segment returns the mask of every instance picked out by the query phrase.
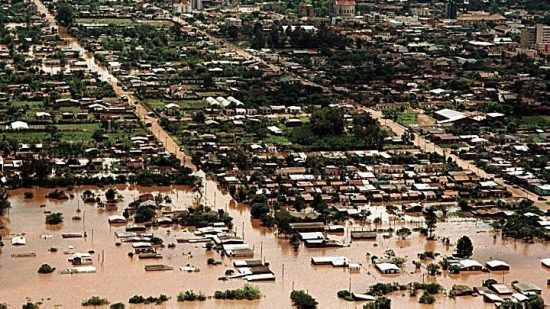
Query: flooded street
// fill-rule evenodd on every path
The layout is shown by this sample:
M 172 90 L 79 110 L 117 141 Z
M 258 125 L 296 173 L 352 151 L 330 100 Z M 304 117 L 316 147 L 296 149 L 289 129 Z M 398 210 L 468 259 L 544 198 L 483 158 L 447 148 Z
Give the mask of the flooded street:
M 128 257 L 127 253 L 133 250 L 128 242 L 116 247 L 115 231 L 124 231 L 125 226 L 110 227 L 107 221 L 109 215 L 118 214 L 141 193 L 158 192 L 169 195 L 175 205 L 187 206 L 192 204 L 194 197 L 192 192 L 183 187 L 142 188 L 130 187 L 119 187 L 119 193 L 124 196 L 124 202 L 119 202 L 117 211 L 98 210 L 95 206 L 78 202 L 80 193 L 87 188 L 79 188 L 73 192 L 75 199 L 63 201 L 46 200 L 43 195 L 52 190 L 34 189 L 35 198 L 27 201 L 23 196 L 24 190 L 13 191 L 10 198 L 13 207 L 0 223 L 6 227 L 0 231 L 6 240 L 0 255 L 0 301 L 19 307 L 28 297 L 35 301 L 44 301 L 44 308 L 76 308 L 86 298 L 95 295 L 107 298 L 111 302 L 127 302 L 132 295 L 155 296 L 165 294 L 173 298 L 161 307 L 167 308 L 190 307 L 191 303 L 176 303 L 177 292 L 188 290 L 201 291 L 210 296 L 217 290 L 242 287 L 246 281 L 239 279 L 219 281 L 227 269 L 232 269 L 232 258 L 222 257 L 214 251 L 208 253 L 200 244 L 178 243 L 174 249 L 161 248 L 164 259 L 154 261 Z M 306 290 L 316 298 L 322 308 L 360 308 L 364 302 L 347 302 L 336 298 L 336 291 L 351 287 L 354 292 L 365 292 L 370 285 L 379 282 L 398 282 L 402 284 L 423 280 L 422 273 L 416 271 L 411 261 L 417 259 L 416 254 L 425 250 L 433 250 L 443 255 L 450 255 L 455 247 L 446 248 L 441 241 L 429 241 L 415 233 L 408 240 L 399 240 L 395 237 L 384 239 L 380 234 L 377 241 L 354 241 L 349 248 L 314 249 L 302 246 L 295 253 L 286 240 L 277 238 L 274 233 L 251 220 L 248 209 L 231 201 L 230 197 L 217 189 L 215 182 L 209 181 L 206 191 L 207 203 L 229 211 L 234 220 L 234 231 L 255 249 L 254 259 L 262 258 L 269 262 L 277 278 L 275 282 L 257 282 L 264 296 L 259 301 L 224 301 L 209 299 L 205 302 L 194 302 L 193 307 L 210 308 L 222 305 L 234 308 L 291 308 L 289 294 L 293 288 Z M 542 288 L 545 301 L 550 302 L 546 281 L 550 276 L 550 271 L 542 268 L 539 261 L 550 253 L 549 246 L 543 243 L 527 244 L 512 240 L 504 241 L 499 237 L 493 238 L 492 228 L 483 222 L 470 221 L 439 223 L 436 233 L 439 237 L 449 236 L 452 244 L 463 234 L 470 235 L 474 244 L 474 258 L 482 263 L 492 259 L 500 259 L 511 264 L 511 270 L 505 273 L 465 272 L 459 275 L 443 275 L 435 277 L 424 277 L 425 281 L 437 281 L 449 290 L 454 283 L 480 287 L 482 280 L 493 278 L 508 285 L 514 280 L 531 282 Z M 57 271 L 71 267 L 66 252 L 70 246 L 74 246 L 73 252 L 95 251 L 93 258 L 98 273 L 88 274 L 61 275 Z M 382 256 L 384 251 L 391 248 L 399 256 L 407 258 L 404 271 L 398 275 L 382 275 L 374 269 L 367 254 Z M 362 264 L 361 272 L 350 274 L 347 270 L 325 266 L 311 266 L 310 257 L 323 255 L 346 256 L 353 262 Z M 484 304 L 481 297 L 459 297 L 454 299 L 439 295 L 435 307 L 493 308 L 493 304 Z M 395 308 L 420 308 L 417 297 L 410 297 L 408 291 L 390 295 Z M 167 228 L 160 227 L 149 230 L 168 244 L 173 243 L 184 234 L 180 227 Z M 63 212 L 65 219 L 60 227 L 49 227 L 44 224 L 44 211 Z M 145 272 L 144 266 L 148 264 L 165 264 L 174 267 L 173 271 Z M 11 246 L 10 237 L 25 233 L 27 246 Z M 57 268 L 53 274 L 39 275 L 36 270 L 45 262 Z M 87 232 L 88 238 L 62 239 L 61 232 Z M 189 265 L 199 268 L 201 272 L 189 273 L 180 271 L 179 267 Z M 36 257 L 12 258 L 12 254 L 36 252 Z M 205 264 L 209 257 L 222 261 L 222 265 L 213 266 Z M 89 188 L 104 199 L 104 189 Z M 49 247 L 56 247 L 60 250 L 55 253 L 48 252 Z M 75 215 L 82 216 L 82 221 L 70 220 Z M 41 235 L 53 235 L 52 239 L 41 239 Z M 403 223 L 412 229 L 419 224 Z M 347 231 L 353 227 L 347 222 Z M 100 258 L 104 251 L 104 263 Z M 77 214 L 78 206 L 82 211 Z M 367 224 L 364 229 L 372 228 Z M 381 227 L 388 227 L 386 222 Z
M 158 256 L 150 243 L 140 244 L 150 250 L 139 259 L 131 243 L 116 236 L 134 222 L 109 225 L 108 217 L 118 215 L 143 193 L 167 195 L 169 206 L 180 211 L 198 204 L 198 193 L 185 186 L 147 187 L 123 185 L 115 186 L 122 200 L 108 209 L 84 203 L 81 194 L 89 189 L 104 201 L 108 187 L 78 187 L 67 192 L 72 198 L 60 201 L 44 197 L 54 189 L 41 188 L 10 190 L 11 207 L 0 219 L 0 303 L 16 309 L 28 301 L 41 303 L 41 308 L 80 308 L 83 300 L 96 296 L 127 304 L 130 297 L 166 295 L 171 299 L 161 305 L 133 305 L 129 308 L 293 308 L 289 295 L 294 290 L 305 290 L 319 302 L 319 308 L 363 308 L 365 301 L 349 302 L 336 296 L 341 289 L 364 294 L 376 283 L 436 282 L 445 287 L 432 306 L 418 303 L 422 290 L 412 297 L 408 290 L 389 294 L 393 308 L 496 308 L 479 296 L 448 297 L 453 285 L 479 287 L 490 278 L 511 288 L 515 280 L 540 286 L 545 303 L 550 304 L 550 268 L 542 267 L 540 259 L 550 259 L 550 242 L 505 239 L 486 221 L 457 215 L 471 215 L 503 217 L 517 209 L 516 226 L 505 226 L 517 236 L 548 235 L 550 213 L 538 216 L 516 202 L 524 196 L 545 211 L 550 203 L 514 184 L 520 180 L 530 187 L 550 181 L 546 172 L 550 120 L 539 102 L 547 93 L 542 78 L 550 75 L 538 57 L 528 61 L 524 37 L 538 30 L 538 12 L 532 16 L 520 14 L 521 5 L 503 6 L 501 26 L 480 14 L 480 22 L 440 18 L 455 5 L 402 4 L 382 5 L 376 13 L 377 3 L 360 3 L 362 18 L 353 14 L 343 19 L 327 11 L 328 16 L 304 17 L 333 2 L 292 5 L 282 9 L 277 5 L 206 5 L 205 14 L 168 18 L 183 1 L 111 1 L 113 5 L 96 5 L 91 1 L 68 1 L 78 19 L 64 20 L 58 1 L 32 0 L 39 12 L 28 15 L 34 29 L 14 29 L 31 23 L 7 23 L 0 74 L 7 77 L 0 94 L 3 105 L 2 183 L 9 188 L 31 183 L 93 183 L 84 177 L 134 181 L 144 183 L 190 183 L 187 172 L 164 155 L 169 154 L 202 178 L 202 167 L 245 199 L 268 192 L 265 204 L 300 209 L 312 204 L 325 216 L 320 201 L 333 208 L 330 218 L 367 216 L 361 207 L 368 202 L 368 221 L 343 220 L 344 232 L 310 236 L 313 245 L 346 244 L 350 246 L 323 248 L 292 247 L 287 238 L 251 219 L 250 208 L 233 200 L 214 180 L 206 180 L 199 203 L 228 212 L 233 219 L 230 232 L 244 240 L 255 256 L 240 259 L 206 250 L 206 243 L 177 242 L 192 235 L 194 228 L 170 225 L 148 227 L 146 231 L 163 240 Z M 277 280 L 251 283 L 261 289 L 262 298 L 251 301 L 217 300 L 212 297 L 216 291 L 241 288 L 248 282 L 242 278 L 227 279 L 237 260 L 267 261 Z M 466 234 L 473 242 L 473 259 L 483 264 L 494 259 L 511 264 L 509 272 L 469 271 L 428 276 L 428 266 L 455 252 L 457 240 Z M 388 200 L 394 207 L 444 211 L 450 216 L 435 229 L 436 240 L 429 241 L 417 231 L 424 226 L 422 215 L 405 215 L 403 220 L 387 212 Z M 70 254 L 91 252 L 94 273 L 62 274 L 71 267 Z M 373 266 L 373 256 L 383 259 L 389 250 L 405 260 L 404 267 L 387 268 L 400 274 L 384 275 Z M 312 257 L 344 257 L 350 268 L 312 265 Z M 190 290 L 207 296 L 206 302 L 177 302 L 178 293 Z M 351 240 L 351 231 L 377 231 L 375 240 Z M 47 225 L 44 220 L 49 213 L 63 213 L 63 224 Z M 402 241 L 392 232 L 404 226 L 413 233 Z M 423 252 L 435 252 L 436 257 L 414 265 Z M 170 266 L 173 270 L 145 271 L 145 265 Z M 56 268 L 51 274 L 38 274 L 38 270 L 44 263 Z M 216 243 L 241 243 L 221 233 Z M 26 7 L 13 10 L 14 20 L 21 21 Z M 59 20 L 70 29 L 59 26 L 53 15 L 55 5 Z M 86 235 L 80 238 L 62 238 L 69 233 Z M 192 222 L 219 220 L 204 216 Z M 19 1 L 2 1 L 2 8 Z M 180 271 L 182 267 L 195 268 L 194 272 Z M 208 266 L 209 258 L 222 263 Z M 495 177 L 497 168 L 506 179 Z M 334 25 L 322 25 L 331 17 Z M 144 207 L 159 207 L 154 201 Z M 14 239 L 26 244 L 12 245 Z

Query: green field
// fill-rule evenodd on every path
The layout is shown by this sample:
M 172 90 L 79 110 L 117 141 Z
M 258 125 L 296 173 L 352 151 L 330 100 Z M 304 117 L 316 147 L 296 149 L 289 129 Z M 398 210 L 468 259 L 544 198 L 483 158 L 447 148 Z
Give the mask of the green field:
M 397 121 L 404 126 L 408 126 L 418 124 L 417 114 L 419 114 L 417 112 L 411 109 L 406 109 L 406 110 L 399 114 L 398 117 Z
M 131 26 L 135 25 L 134 21 L 132 19 L 128 18 L 79 18 L 75 21 L 79 24 L 107 24 L 117 26 Z
M 56 126 L 61 134 L 61 140 L 65 142 L 89 142 L 95 130 L 100 128 L 100 123 L 85 123 L 83 124 L 60 124 L 56 125 Z
M 406 108 L 400 108 L 390 107 L 383 110 L 384 117 L 396 120 L 400 124 L 404 126 L 408 126 L 418 124 L 418 112 L 412 109 Z
M 144 102 L 152 109 L 162 109 L 168 104 L 173 103 L 177 104 L 184 110 L 196 110 L 203 109 L 209 105 L 203 100 L 176 100 L 154 99 L 148 99 Z
M 88 142 L 92 141 L 92 137 L 93 133 L 101 127 L 99 123 L 86 123 L 84 124 L 61 124 L 56 126 L 61 134 L 62 141 L 71 142 L 71 141 Z M 131 132 L 128 132 L 121 128 L 115 132 L 107 131 L 103 134 L 107 135 L 110 142 L 122 141 L 123 142 L 129 141 L 130 137 L 147 134 L 142 128 L 137 128 Z
M 269 134 L 263 139 L 264 143 L 270 144 L 281 145 L 286 145 L 290 144 L 290 142 L 287 137 L 274 135 Z
M 19 107 L 24 107 L 28 106 L 30 109 L 43 110 L 44 108 L 44 103 L 40 101 L 9 101 L 11 102 L 1 104 L 6 104 L 6 106 Z
M 1 138 L 4 139 L 11 140 L 9 139 L 15 140 L 20 143 L 25 143 L 34 144 L 43 142 L 45 139 L 49 138 L 50 134 L 46 132 L 30 132 L 19 131 L 15 132 L 3 132 Z
M 550 116 L 542 115 L 537 115 L 535 116 L 526 116 L 519 118 L 515 118 L 514 120 L 518 125 L 520 130 L 521 129 L 540 129 L 549 128 L 550 126 Z

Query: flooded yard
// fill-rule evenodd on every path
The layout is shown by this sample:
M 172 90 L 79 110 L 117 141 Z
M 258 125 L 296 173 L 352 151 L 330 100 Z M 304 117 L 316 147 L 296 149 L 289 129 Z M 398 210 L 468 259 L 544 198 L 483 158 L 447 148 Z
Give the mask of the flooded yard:
M 296 253 L 285 239 L 279 239 L 271 230 L 260 227 L 259 222 L 251 220 L 247 207 L 238 205 L 218 189 L 215 182 L 209 181 L 206 191 L 207 203 L 228 211 L 233 218 L 234 232 L 254 248 L 254 259 L 265 259 L 276 276 L 276 282 L 256 282 L 265 297 L 256 301 L 225 301 L 210 299 L 204 302 L 176 303 L 177 292 L 188 290 L 201 291 L 210 297 L 215 291 L 242 287 L 246 281 L 239 279 L 221 281 L 226 269 L 233 269 L 232 258 L 222 257 L 214 251 L 206 251 L 201 244 L 177 243 L 175 248 L 162 248 L 163 260 L 140 260 L 136 257 L 130 258 L 127 253 L 133 251 L 130 242 L 116 247 L 115 231 L 125 231 L 125 225 L 110 226 L 107 221 L 108 216 L 122 213 L 123 209 L 140 194 L 149 192 L 167 194 L 175 205 L 182 207 L 192 205 L 195 195 L 184 187 L 118 187 L 118 191 L 124 198 L 117 210 L 107 211 L 82 202 L 80 195 L 87 187 L 73 190 L 74 199 L 59 201 L 43 198 L 51 190 L 41 189 L 11 191 L 12 210 L 0 220 L 5 245 L 0 252 L 0 300 L 18 308 L 28 298 L 43 302 L 45 308 L 76 308 L 85 299 L 95 295 L 106 298 L 112 302 L 127 302 L 132 295 L 155 296 L 165 294 L 172 298 L 160 308 L 189 307 L 211 308 L 223 305 L 232 308 L 291 308 L 289 294 L 293 288 L 307 290 L 320 304 L 320 308 L 361 308 L 364 302 L 347 302 L 337 298 L 336 291 L 350 288 L 355 292 L 363 292 L 376 282 L 398 282 L 402 284 L 417 281 L 438 281 L 448 292 L 454 283 L 480 287 L 482 280 L 493 278 L 510 286 L 513 280 L 532 282 L 542 288 L 545 301 L 550 302 L 546 281 L 550 276 L 550 271 L 541 266 L 540 259 L 550 257 L 549 245 L 542 243 L 527 244 L 520 241 L 504 240 L 487 224 L 480 221 L 456 219 L 452 222 L 439 222 L 436 235 L 440 237 L 450 237 L 452 246 L 446 247 L 442 241 L 428 241 L 415 232 L 406 240 L 399 240 L 395 237 L 385 238 L 379 235 L 377 241 L 353 241 L 349 247 L 316 249 L 301 246 Z M 412 260 L 417 260 L 416 254 L 426 250 L 448 255 L 452 254 L 457 238 L 468 234 L 474 243 L 474 258 L 483 264 L 490 259 L 504 260 L 511 265 L 511 270 L 505 273 L 465 272 L 459 275 L 448 275 L 445 271 L 441 276 L 431 277 L 415 269 Z M 398 275 L 382 275 L 370 264 L 370 255 L 382 256 L 387 249 L 393 249 L 397 256 L 406 257 L 405 269 Z M 67 259 L 70 245 L 73 253 L 94 250 L 93 263 L 98 272 L 90 274 L 63 275 L 58 272 L 71 266 Z M 362 270 L 351 274 L 347 269 L 328 266 L 313 266 L 310 261 L 313 256 L 345 256 L 355 263 L 360 263 Z M 440 294 L 434 307 L 493 308 L 493 304 L 484 304 L 482 297 L 458 297 L 454 300 Z M 163 239 L 165 245 L 176 242 L 183 234 L 183 227 L 152 227 L 149 232 Z M 416 297 L 411 297 L 405 292 L 391 294 L 392 304 L 395 308 L 421 308 Z M 62 224 L 54 227 L 45 225 L 45 211 L 62 212 L 65 218 Z M 173 271 L 145 272 L 144 264 L 165 264 L 174 267 Z M 332 235 L 348 242 L 349 229 L 371 229 L 375 226 L 362 226 L 346 222 L 346 233 Z M 87 238 L 62 239 L 61 233 L 86 231 Z M 27 245 L 12 247 L 10 238 L 21 234 L 25 234 Z M 36 272 L 44 262 L 56 268 L 55 273 L 42 275 Z M 184 273 L 178 269 L 187 265 L 197 267 L 201 272 Z M 13 258 L 12 254 L 36 253 L 36 257 Z M 222 265 L 206 265 L 207 258 L 222 260 Z M 420 223 L 398 222 L 397 226 L 417 227 Z M 105 189 L 89 188 L 104 199 Z M 24 191 L 34 191 L 34 199 L 24 199 Z M 72 216 L 81 216 L 81 221 L 72 221 Z M 48 252 L 51 247 L 59 248 L 58 252 Z M 391 220 L 377 227 L 387 227 Z M 44 240 L 41 235 L 53 235 Z

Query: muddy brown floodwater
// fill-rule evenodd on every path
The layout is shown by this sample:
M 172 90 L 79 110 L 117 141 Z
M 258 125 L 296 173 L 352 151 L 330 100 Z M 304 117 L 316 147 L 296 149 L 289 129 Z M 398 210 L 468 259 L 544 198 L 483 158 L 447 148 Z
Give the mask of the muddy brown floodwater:
M 258 301 L 224 301 L 209 299 L 204 302 L 176 303 L 177 292 L 188 290 L 201 291 L 210 296 L 217 290 L 242 287 L 246 281 L 238 279 L 219 281 L 227 269 L 232 269 L 232 259 L 203 249 L 200 244 L 177 244 L 174 249 L 160 249 L 165 259 L 154 262 L 128 258 L 127 253 L 132 251 L 129 242 L 116 247 L 115 231 L 124 230 L 124 226 L 110 227 L 107 221 L 109 215 L 120 214 L 126 205 L 141 193 L 158 192 L 171 196 L 175 205 L 191 205 L 194 195 L 184 187 L 117 187 L 124 198 L 116 211 L 99 210 L 94 206 L 78 202 L 80 193 L 87 188 L 74 189 L 75 199 L 64 201 L 45 200 L 43 195 L 52 190 L 34 189 L 35 198 L 31 200 L 24 199 L 22 190 L 11 191 L 12 209 L 0 222 L 6 228 L 0 231 L 5 238 L 5 245 L 0 252 L 0 302 L 6 302 L 17 308 L 28 299 L 44 302 L 42 308 L 78 308 L 82 300 L 95 295 L 106 298 L 112 302 L 127 302 L 132 295 L 157 296 L 164 293 L 172 299 L 158 308 L 211 308 L 224 306 L 230 308 L 291 308 L 289 294 L 293 288 L 306 290 L 320 302 L 320 308 L 361 308 L 364 302 L 347 302 L 337 298 L 336 291 L 352 287 L 353 291 L 362 292 L 375 282 L 398 282 L 403 284 L 423 280 L 422 273 L 416 272 L 411 262 L 420 251 L 432 250 L 449 256 L 455 247 L 446 248 L 441 241 L 427 241 L 416 233 L 407 240 L 385 239 L 380 235 L 377 241 L 356 241 L 346 248 L 313 249 L 302 247 L 295 253 L 286 240 L 277 238 L 275 234 L 252 220 L 246 207 L 233 202 L 229 196 L 221 192 L 213 181 L 208 181 L 206 193 L 208 204 L 230 211 L 237 235 L 244 235 L 244 239 L 255 251 L 255 258 L 265 258 L 278 278 L 275 282 L 257 282 L 264 296 Z M 550 271 L 542 268 L 539 260 L 550 256 L 549 246 L 543 243 L 527 244 L 519 241 L 503 240 L 494 234 L 490 226 L 480 221 L 468 220 L 457 220 L 438 224 L 436 235 L 450 237 L 452 243 L 465 234 L 470 236 L 474 244 L 474 258 L 482 263 L 492 259 L 501 259 L 511 264 L 511 270 L 505 274 L 477 272 L 423 278 L 428 281 L 437 281 L 448 290 L 455 284 L 480 285 L 482 280 L 492 278 L 510 285 L 513 280 L 532 282 L 542 288 L 545 301 L 550 302 L 546 281 L 550 276 Z M 94 258 L 97 274 L 60 275 L 57 271 L 47 275 L 37 274 L 40 264 L 47 263 L 60 270 L 70 266 L 65 252 L 72 245 L 75 252 L 95 251 Z M 372 267 L 366 254 L 381 256 L 386 249 L 393 249 L 398 256 L 407 257 L 405 269 L 400 275 L 383 276 Z M 360 273 L 351 273 L 341 268 L 315 267 L 310 264 L 311 257 L 323 255 L 346 256 L 354 262 L 363 264 Z M 453 299 L 438 295 L 436 305 L 426 307 L 447 308 L 493 308 L 493 304 L 485 304 L 481 297 L 460 297 Z M 411 297 L 405 292 L 391 295 L 393 308 L 422 308 L 416 297 Z M 155 235 L 165 239 L 165 244 L 174 243 L 183 233 L 180 227 L 166 228 L 158 227 L 151 230 Z M 66 221 L 59 227 L 49 227 L 44 224 L 44 211 L 63 212 Z M 144 265 L 158 263 L 174 266 L 175 271 L 145 272 Z M 25 233 L 27 246 L 14 247 L 8 239 L 13 235 Z M 84 228 L 88 235 L 85 239 L 61 239 L 61 232 L 82 232 Z M 188 264 L 200 268 L 200 272 L 192 273 L 181 272 L 178 268 Z M 11 258 L 11 254 L 35 252 L 37 257 Z M 206 260 L 210 257 L 223 261 L 223 265 L 207 266 Z M 79 204 L 82 211 L 78 215 L 86 219 L 82 221 L 72 221 L 71 217 L 76 215 Z M 104 197 L 105 189 L 89 188 Z M 419 223 L 403 222 L 403 226 L 414 227 Z M 49 247 L 56 247 L 60 250 L 55 253 L 48 252 Z M 347 221 L 346 229 L 359 228 Z M 52 239 L 40 239 L 45 234 L 53 235 Z M 102 265 L 100 258 L 102 251 L 105 257 Z

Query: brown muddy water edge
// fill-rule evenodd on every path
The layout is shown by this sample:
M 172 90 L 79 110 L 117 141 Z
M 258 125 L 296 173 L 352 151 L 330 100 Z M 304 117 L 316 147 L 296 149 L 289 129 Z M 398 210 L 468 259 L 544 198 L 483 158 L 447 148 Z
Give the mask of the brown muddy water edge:
M 438 223 L 436 234 L 440 237 L 450 237 L 452 245 L 461 235 L 468 235 L 474 243 L 474 258 L 483 264 L 490 259 L 504 260 L 511 265 L 511 270 L 505 273 L 465 272 L 459 275 L 426 276 L 424 272 L 416 271 L 411 261 L 416 259 L 417 253 L 427 250 L 450 256 L 455 246 L 446 247 L 441 241 L 429 241 L 415 233 L 406 240 L 378 237 L 377 241 L 353 241 L 350 247 L 317 249 L 301 247 L 296 253 L 285 239 L 280 239 L 269 229 L 260 227 L 259 222 L 250 219 L 248 207 L 237 204 L 212 181 L 208 181 L 206 192 L 207 204 L 227 210 L 234 219 L 235 232 L 254 248 L 256 259 L 262 258 L 269 262 L 277 278 L 274 282 L 254 282 L 262 290 L 263 298 L 256 301 L 222 301 L 211 298 L 204 302 L 178 303 L 175 296 L 181 291 L 192 290 L 212 296 L 215 291 L 242 287 L 246 281 L 238 279 L 219 281 L 227 269 L 232 269 L 233 259 L 205 250 L 201 244 L 181 243 L 172 249 L 166 248 L 161 249 L 164 259 L 155 261 L 130 258 L 127 253 L 133 250 L 128 242 L 116 247 L 115 231 L 124 231 L 124 226 L 109 226 L 107 216 L 121 213 L 126 206 L 140 194 L 149 192 L 169 195 L 175 205 L 190 206 L 195 197 L 187 187 L 150 187 L 118 186 L 118 191 L 124 198 L 115 211 L 106 211 L 78 201 L 82 191 L 89 189 L 103 197 L 107 188 L 79 187 L 73 190 L 74 199 L 58 201 L 43 198 L 51 189 L 14 190 L 10 193 L 11 209 L 0 221 L 0 233 L 5 239 L 5 246 L 0 249 L 0 303 L 8 303 L 13 308 L 18 308 L 29 299 L 43 303 L 42 308 L 79 308 L 82 301 L 92 296 L 105 297 L 112 303 L 125 302 L 134 295 L 152 296 L 167 295 L 172 299 L 159 306 L 133 306 L 129 308 L 214 308 L 218 307 L 237 308 L 292 308 L 289 296 L 293 288 L 307 290 L 319 303 L 319 308 L 361 308 L 366 302 L 347 302 L 337 298 L 336 291 L 350 288 L 356 292 L 363 292 L 376 282 L 398 282 L 402 284 L 416 281 L 439 282 L 448 292 L 454 284 L 480 286 L 482 280 L 492 278 L 509 286 L 514 280 L 531 282 L 542 288 L 544 301 L 550 304 L 550 296 L 546 282 L 550 277 L 550 271 L 541 266 L 540 259 L 550 257 L 549 244 L 539 242 L 532 244 L 511 240 L 503 240 L 484 222 L 471 219 L 452 219 Z M 485 304 L 481 297 L 458 297 L 454 299 L 439 295 L 435 305 L 427 306 L 418 303 L 419 292 L 415 298 L 405 292 L 391 294 L 392 308 L 494 308 L 493 304 Z M 95 251 L 94 262 L 98 272 L 91 274 L 62 275 L 57 272 L 70 266 L 65 253 L 71 247 L 73 252 Z M 397 255 L 408 259 L 400 275 L 382 275 L 374 269 L 367 254 L 381 256 L 387 249 L 393 249 Z M 345 269 L 310 265 L 311 256 L 347 256 L 353 262 L 363 264 L 360 273 L 350 273 Z M 163 239 L 165 244 L 173 243 L 185 233 L 181 227 L 154 227 L 149 231 Z M 60 226 L 46 226 L 44 211 L 63 212 L 65 219 Z M 165 264 L 175 267 L 173 271 L 145 272 L 144 266 L 148 264 Z M 11 245 L 10 237 L 24 233 L 28 245 L 16 247 Z M 88 238 L 62 239 L 61 233 L 87 231 Z M 44 275 L 38 274 L 37 270 L 44 262 L 57 268 L 55 273 Z M 350 229 L 374 228 L 368 224 L 364 227 L 348 220 L 345 234 L 339 236 L 344 240 Z M 201 272 L 188 273 L 180 271 L 179 266 L 194 265 Z M 397 223 L 410 228 L 419 226 L 418 220 L 409 217 L 406 222 Z M 12 258 L 12 254 L 31 253 L 36 253 L 36 257 Z M 208 257 L 222 261 L 221 265 L 206 265 Z M 23 197 L 25 191 L 32 191 L 35 198 L 28 200 Z M 54 254 L 47 250 L 54 246 L 60 250 Z M 81 221 L 70 220 L 75 215 L 83 217 Z M 40 235 L 53 235 L 48 239 L 42 239 Z M 381 227 L 388 227 L 389 222 L 384 222 Z

